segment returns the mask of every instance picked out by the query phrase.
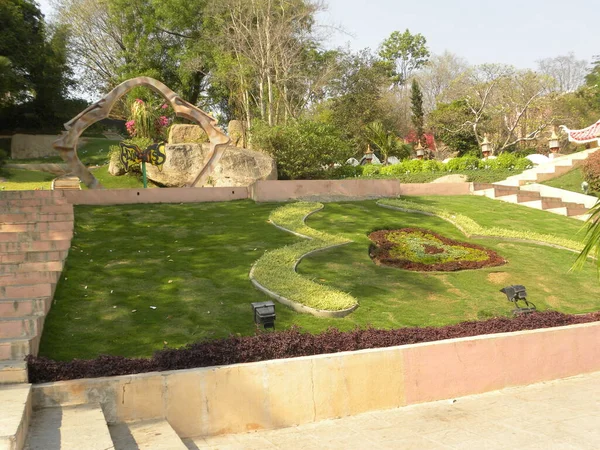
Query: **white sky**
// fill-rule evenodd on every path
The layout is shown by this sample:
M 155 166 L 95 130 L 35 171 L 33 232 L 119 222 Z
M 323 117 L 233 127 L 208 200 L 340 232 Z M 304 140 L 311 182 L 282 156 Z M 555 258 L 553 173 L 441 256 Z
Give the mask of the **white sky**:
M 367 47 L 376 50 L 380 43 L 395 30 L 403 32 L 407 27 L 413 34 L 420 33 L 426 38 L 430 51 L 438 54 L 446 50 L 465 58 L 470 64 L 495 63 L 511 64 L 519 68 L 535 68 L 537 60 L 574 52 L 578 59 L 592 60 L 594 55 L 600 55 L 600 27 L 598 23 L 600 4 L 597 0 L 414 0 L 407 1 L 391 0 L 325 0 L 328 5 L 328 11 L 321 15 L 321 22 L 331 25 L 341 25 L 352 37 L 337 33 L 327 40 L 330 46 L 349 44 L 355 50 Z
M 511 64 L 519 68 L 535 68 L 537 60 L 574 52 L 577 57 L 591 62 L 594 55 L 600 55 L 600 26 L 598 22 L 600 7 L 598 0 L 414 0 L 407 1 L 390 0 L 324 0 L 328 7 L 328 11 L 319 15 L 320 23 L 342 27 L 348 34 L 334 32 L 327 40 L 327 47 L 348 46 L 356 51 L 366 47 L 376 50 L 379 44 L 395 30 L 403 32 L 407 27 L 413 34 L 422 33 L 432 53 L 440 53 L 447 50 L 464 58 L 473 65 L 490 62 Z M 38 0 L 43 13 L 47 16 L 52 12 L 48 0 Z

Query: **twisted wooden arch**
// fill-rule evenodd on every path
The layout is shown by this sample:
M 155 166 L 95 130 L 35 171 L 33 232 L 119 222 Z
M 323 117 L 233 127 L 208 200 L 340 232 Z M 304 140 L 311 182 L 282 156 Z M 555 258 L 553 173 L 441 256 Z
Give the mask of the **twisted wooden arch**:
M 183 100 L 174 92 L 161 82 L 149 77 L 137 77 L 121 83 L 99 101 L 91 105 L 71 120 L 65 124 L 66 131 L 53 143 L 53 147 L 60 152 L 61 157 L 69 164 L 72 174 L 78 177 L 91 189 L 99 189 L 103 187 L 83 163 L 79 160 L 76 149 L 79 138 L 83 131 L 94 123 L 107 117 L 115 104 L 120 98 L 133 88 L 139 86 L 146 86 L 163 97 L 171 106 L 175 112 L 176 116 L 186 118 L 201 126 L 208 136 L 210 143 L 210 151 L 208 161 L 188 187 L 193 187 L 204 184 L 217 164 L 230 140 L 217 125 L 217 121 L 200 109 Z

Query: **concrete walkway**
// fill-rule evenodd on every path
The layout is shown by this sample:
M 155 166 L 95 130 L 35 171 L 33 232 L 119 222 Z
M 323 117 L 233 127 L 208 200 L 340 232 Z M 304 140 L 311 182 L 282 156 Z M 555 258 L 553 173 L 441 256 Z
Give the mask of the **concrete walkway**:
M 477 449 L 545 449 L 600 449 L 600 372 L 592 374 L 478 395 L 365 414 L 278 430 L 184 440 L 189 449 L 219 449 L 223 450 L 244 449 L 362 449 Z

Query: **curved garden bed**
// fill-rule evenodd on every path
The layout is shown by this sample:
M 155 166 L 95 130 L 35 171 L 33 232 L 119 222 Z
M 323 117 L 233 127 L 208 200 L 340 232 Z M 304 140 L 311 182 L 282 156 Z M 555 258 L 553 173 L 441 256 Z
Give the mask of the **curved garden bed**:
M 372 260 L 377 264 L 415 271 L 443 271 L 448 272 L 498 266 L 503 265 L 507 262 L 497 253 L 480 245 L 452 240 L 429 230 L 417 228 L 405 228 L 397 230 L 379 230 L 369 234 L 369 238 L 375 244 L 370 247 L 369 254 Z

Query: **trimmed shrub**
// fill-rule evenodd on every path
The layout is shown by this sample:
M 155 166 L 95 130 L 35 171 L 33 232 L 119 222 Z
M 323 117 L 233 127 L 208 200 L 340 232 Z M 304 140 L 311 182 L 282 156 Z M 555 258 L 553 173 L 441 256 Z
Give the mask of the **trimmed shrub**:
M 589 188 L 591 191 L 600 192 L 600 151 L 597 151 L 588 156 L 583 165 L 582 171 L 585 181 L 589 184 Z
M 347 140 L 343 139 L 338 129 L 331 125 L 309 120 L 302 120 L 286 126 L 271 127 L 261 123 L 256 124 L 251 131 L 254 144 L 277 160 L 278 172 L 281 179 L 318 179 L 328 176 L 328 166 L 345 161 L 352 156 L 353 151 Z

